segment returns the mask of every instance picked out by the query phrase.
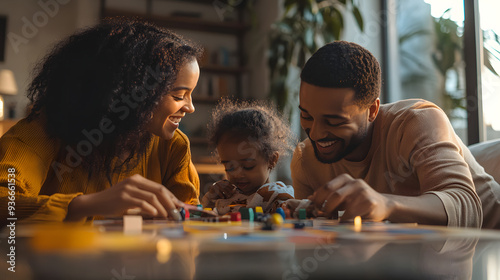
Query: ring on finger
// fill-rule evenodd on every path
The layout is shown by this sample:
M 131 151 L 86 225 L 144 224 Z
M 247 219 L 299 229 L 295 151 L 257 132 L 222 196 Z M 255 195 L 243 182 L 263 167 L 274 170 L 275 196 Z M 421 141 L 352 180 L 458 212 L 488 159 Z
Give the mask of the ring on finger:
M 324 211 L 324 209 L 327 203 L 327 199 L 326 201 L 325 199 L 321 207 L 321 211 L 325 212 Z

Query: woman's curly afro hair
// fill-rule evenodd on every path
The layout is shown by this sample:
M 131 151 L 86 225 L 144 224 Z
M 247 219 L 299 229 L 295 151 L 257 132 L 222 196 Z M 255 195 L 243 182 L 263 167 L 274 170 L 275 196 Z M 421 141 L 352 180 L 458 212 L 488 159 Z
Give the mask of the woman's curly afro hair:
M 59 156 L 63 157 L 66 149 L 71 148 L 76 149 L 93 134 L 91 151 L 86 150 L 82 163 L 89 171 L 89 178 L 93 171 L 105 170 L 108 178 L 113 171 L 111 165 L 114 159 L 127 154 L 129 156 L 114 168 L 120 168 L 136 155 L 141 156 L 149 145 L 152 136 L 146 128 L 154 109 L 162 98 L 171 88 L 181 67 L 187 62 L 200 58 L 203 49 L 171 31 L 142 21 L 121 19 L 108 19 L 97 25 L 75 34 L 56 45 L 53 49 L 34 70 L 34 78 L 28 90 L 28 96 L 31 100 L 32 110 L 27 119 L 33 119 L 41 116 L 47 119 L 47 131 L 50 136 L 61 141 L 62 145 Z

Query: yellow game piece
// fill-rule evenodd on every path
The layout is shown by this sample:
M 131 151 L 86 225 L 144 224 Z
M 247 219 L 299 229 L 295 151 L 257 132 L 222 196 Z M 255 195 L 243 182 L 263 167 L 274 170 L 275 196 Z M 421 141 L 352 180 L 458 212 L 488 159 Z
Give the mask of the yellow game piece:
M 263 210 L 261 206 L 256 206 L 255 208 L 255 212 L 258 213 L 262 213 L 263 215 Z
M 271 220 L 272 224 L 279 226 L 281 226 L 284 222 L 283 218 L 280 214 L 276 213 L 274 213 L 273 215 L 272 213 Z
M 208 211 L 212 211 L 212 208 L 203 208 L 203 210 Z

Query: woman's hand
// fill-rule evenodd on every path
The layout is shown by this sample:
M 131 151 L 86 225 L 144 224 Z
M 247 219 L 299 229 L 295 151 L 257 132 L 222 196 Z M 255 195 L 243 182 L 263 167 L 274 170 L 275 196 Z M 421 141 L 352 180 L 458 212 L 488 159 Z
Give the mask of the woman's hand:
M 173 220 L 182 220 L 176 207 L 181 207 L 185 204 L 180 201 L 164 186 L 136 174 L 103 191 L 96 193 L 78 196 L 69 205 L 66 221 L 76 221 L 85 217 L 97 215 L 110 216 L 121 216 L 131 209 L 137 209 L 140 215 L 144 216 L 165 218 L 170 216 Z
M 231 197 L 236 193 L 237 189 L 236 187 L 227 180 L 222 180 L 215 182 L 211 187 L 211 188 L 216 195 L 220 198 L 227 199 Z

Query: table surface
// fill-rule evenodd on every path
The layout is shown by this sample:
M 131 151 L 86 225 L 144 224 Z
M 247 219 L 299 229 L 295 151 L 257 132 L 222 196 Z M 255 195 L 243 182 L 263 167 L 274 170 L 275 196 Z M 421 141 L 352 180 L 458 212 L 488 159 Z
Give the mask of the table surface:
M 145 220 L 140 231 L 124 231 L 122 220 L 94 221 L 94 226 L 80 227 L 57 225 L 40 226 L 18 225 L 15 230 L 16 273 L 8 272 L 5 260 L 1 266 L 0 278 L 5 279 L 227 279 L 435 279 L 500 279 L 500 231 L 421 226 L 410 224 L 364 223 L 360 230 L 349 224 L 343 224 L 330 220 L 307 220 L 305 230 L 293 229 L 293 221 L 289 220 L 279 229 L 272 231 L 261 230 L 261 223 L 212 223 L 193 221 L 180 223 L 158 220 Z M 0 240 L 1 254 L 5 257 L 10 252 L 5 237 L 9 235 L 9 229 L 3 229 Z

